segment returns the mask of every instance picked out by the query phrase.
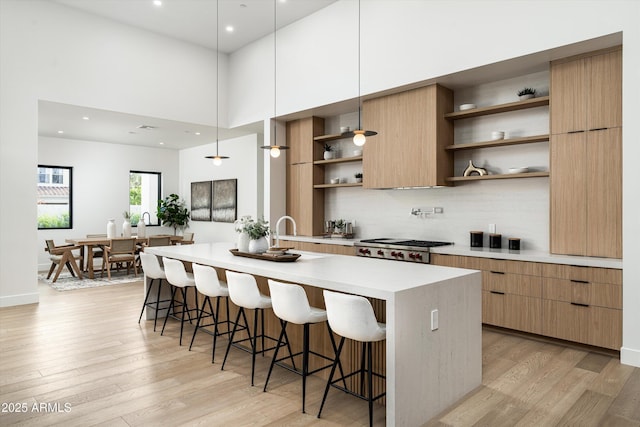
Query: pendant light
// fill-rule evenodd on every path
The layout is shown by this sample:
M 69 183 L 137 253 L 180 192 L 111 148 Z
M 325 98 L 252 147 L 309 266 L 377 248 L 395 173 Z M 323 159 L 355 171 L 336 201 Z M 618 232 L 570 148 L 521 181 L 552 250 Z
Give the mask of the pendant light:
M 362 105 L 361 96 L 361 82 L 360 84 L 361 74 L 360 70 L 361 66 L 360 52 L 361 24 L 360 0 L 358 0 L 358 126 L 356 130 L 348 132 L 342 133 L 341 136 L 346 137 L 353 137 L 353 143 L 358 146 L 361 146 L 365 144 L 367 136 L 373 136 L 377 134 L 377 131 L 365 130 L 362 129 L 361 116 Z
M 223 159 L 230 159 L 226 156 L 220 156 L 218 151 L 219 145 L 219 35 L 218 31 L 219 27 L 219 0 L 216 0 L 216 156 L 207 156 L 204 158 L 213 159 L 214 166 L 220 166 Z
M 277 84 L 276 71 L 277 59 L 276 54 L 276 50 L 277 42 L 276 44 L 277 22 L 277 17 L 276 13 L 277 5 L 277 0 L 274 0 L 274 37 L 274 89 L 274 119 L 273 140 L 271 145 L 260 146 L 260 148 L 264 149 L 268 149 L 271 157 L 276 158 L 280 156 L 282 150 L 290 149 L 285 145 L 277 145 L 276 134 L 277 123 L 276 120 L 276 90 Z

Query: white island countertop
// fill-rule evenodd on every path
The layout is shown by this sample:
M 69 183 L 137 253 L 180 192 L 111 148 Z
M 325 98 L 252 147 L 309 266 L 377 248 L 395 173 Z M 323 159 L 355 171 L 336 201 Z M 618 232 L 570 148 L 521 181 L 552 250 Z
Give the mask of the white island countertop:
M 424 424 L 481 384 L 482 370 L 481 275 L 479 271 L 350 256 L 293 251 L 303 255 L 294 262 L 278 262 L 234 256 L 228 251 L 235 246 L 231 243 L 211 243 L 179 246 L 153 247 L 145 248 L 145 252 L 201 264 L 327 289 L 351 293 L 379 299 L 385 301 L 386 321 L 386 425 L 391 426 L 415 426 Z

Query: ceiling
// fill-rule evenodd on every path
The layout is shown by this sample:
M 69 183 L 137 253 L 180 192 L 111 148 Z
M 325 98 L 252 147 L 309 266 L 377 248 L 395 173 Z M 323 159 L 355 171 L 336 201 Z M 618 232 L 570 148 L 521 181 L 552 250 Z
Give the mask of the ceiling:
M 182 149 L 216 142 L 216 127 L 173 121 L 40 100 L 38 131 L 40 136 L 176 149 Z M 57 3 L 156 33 L 215 50 L 216 46 L 216 7 L 218 2 L 214 0 L 162 0 L 162 6 L 155 6 L 152 0 L 52 0 Z M 274 6 L 276 6 L 277 28 L 282 28 L 335 2 L 337 0 L 219 0 L 220 29 L 219 48 L 221 52 L 230 53 L 273 32 L 274 24 Z M 223 140 L 249 134 L 263 132 L 263 123 L 257 123 L 234 129 L 219 129 L 219 139 Z M 235 27 L 233 32 L 225 31 L 227 24 Z M 142 125 L 153 126 L 153 129 L 138 129 Z

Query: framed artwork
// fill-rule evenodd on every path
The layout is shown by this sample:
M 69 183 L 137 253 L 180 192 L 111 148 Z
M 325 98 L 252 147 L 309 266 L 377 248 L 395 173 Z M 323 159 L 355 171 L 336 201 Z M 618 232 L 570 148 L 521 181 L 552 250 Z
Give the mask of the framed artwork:
M 191 220 L 196 221 L 211 221 L 212 217 L 212 181 L 206 181 L 202 182 L 191 182 Z
M 237 179 L 228 179 L 226 180 L 221 180 L 213 181 L 213 193 L 212 216 L 212 220 L 216 222 L 224 222 L 233 223 L 237 218 Z

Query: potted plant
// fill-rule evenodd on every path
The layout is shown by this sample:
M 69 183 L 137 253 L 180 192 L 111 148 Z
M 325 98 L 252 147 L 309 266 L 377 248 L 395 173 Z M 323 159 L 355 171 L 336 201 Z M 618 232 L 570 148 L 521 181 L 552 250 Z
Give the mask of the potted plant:
M 332 146 L 328 144 L 324 144 L 324 159 L 326 160 L 333 159 L 334 157 L 333 147 Z
M 244 225 L 244 229 L 250 238 L 248 249 L 248 253 L 263 253 L 267 251 L 269 247 L 269 242 L 267 238 L 270 232 L 269 223 L 262 218 L 255 221 L 252 220 Z
M 131 237 L 131 228 L 130 215 L 129 211 L 124 211 L 123 214 L 124 221 L 123 222 L 123 237 Z
M 524 100 L 529 99 L 534 97 L 535 95 L 536 90 L 532 88 L 525 87 L 517 93 L 520 100 Z
M 157 209 L 157 216 L 161 221 L 163 226 L 164 225 L 170 226 L 174 228 L 174 235 L 177 234 L 177 229 L 184 229 L 188 227 L 189 219 L 189 212 L 185 206 L 184 200 L 181 200 L 177 194 L 171 194 L 163 200 L 162 199 L 158 200 Z
M 249 235 L 247 231 L 247 226 L 254 221 L 248 214 L 235 221 L 235 230 L 238 234 L 237 247 L 238 251 L 243 252 L 248 252 L 250 239 Z
M 355 180 L 357 183 L 361 183 L 362 181 L 363 176 L 362 172 L 358 172 L 354 174 Z
M 346 225 L 346 221 L 342 219 L 339 219 L 335 221 L 335 228 L 339 233 L 343 234 L 345 233 Z

